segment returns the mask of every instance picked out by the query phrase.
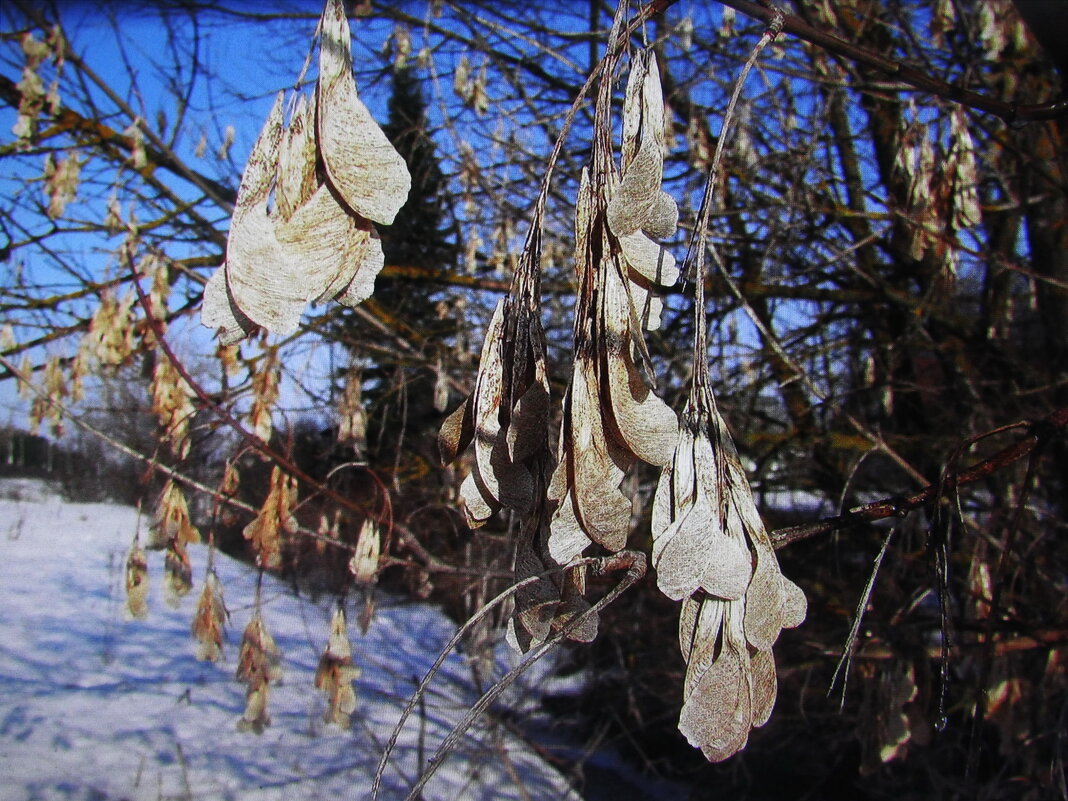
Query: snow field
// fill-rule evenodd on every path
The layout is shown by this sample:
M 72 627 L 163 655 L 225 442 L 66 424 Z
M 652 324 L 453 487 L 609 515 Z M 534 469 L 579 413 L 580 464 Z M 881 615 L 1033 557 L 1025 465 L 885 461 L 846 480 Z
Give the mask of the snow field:
M 230 617 L 222 663 L 197 662 L 190 627 L 206 568 L 207 548 L 191 548 L 195 589 L 172 607 L 164 596 L 162 552 L 149 552 L 149 618 L 125 621 L 124 564 L 137 524 L 144 535 L 148 521 L 129 508 L 103 504 L 66 504 L 34 481 L 7 481 L 0 484 L 0 801 L 165 801 L 366 799 L 386 739 L 420 678 L 455 631 L 455 625 L 435 608 L 382 597 L 368 633 L 361 636 L 350 607 L 349 634 L 360 676 L 356 683 L 357 705 L 349 732 L 322 723 L 327 699 L 313 686 L 314 672 L 328 636 L 333 600 L 311 603 L 268 576 L 262 585 L 263 618 L 282 654 L 282 682 L 272 687 L 269 710 L 273 723 L 260 735 L 239 732 L 235 726 L 244 708 L 244 687 L 233 677 L 242 630 L 252 613 L 256 577 L 253 570 L 220 554 L 215 561 Z M 482 719 L 448 759 L 424 790 L 425 801 L 518 799 L 579 801 L 562 775 L 503 724 Z M 382 799 L 402 799 L 439 742 L 478 697 L 463 654 L 451 654 L 420 709 L 409 719 L 386 773 Z M 531 687 L 546 676 L 547 664 L 505 697 L 508 707 L 533 709 L 537 694 Z

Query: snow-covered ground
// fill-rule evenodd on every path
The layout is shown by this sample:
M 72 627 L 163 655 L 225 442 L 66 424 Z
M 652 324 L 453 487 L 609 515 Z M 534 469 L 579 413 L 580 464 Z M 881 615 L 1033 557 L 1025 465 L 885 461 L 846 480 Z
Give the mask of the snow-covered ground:
M 350 732 L 323 724 L 326 701 L 312 680 L 330 629 L 331 601 L 311 604 L 268 578 L 263 587 L 263 618 L 282 652 L 283 682 L 272 689 L 269 711 L 273 722 L 260 736 L 235 728 L 244 708 L 244 687 L 233 678 L 241 633 L 251 613 L 256 576 L 245 567 L 221 555 L 215 561 L 231 617 L 223 663 L 197 662 L 190 627 L 205 569 L 206 547 L 192 548 L 196 588 L 174 609 L 164 600 L 161 553 L 150 553 L 150 616 L 145 620 L 124 620 L 123 564 L 138 522 L 134 509 L 110 505 L 64 503 L 33 481 L 0 481 L 0 800 L 167 801 L 365 799 L 385 741 L 415 685 L 456 629 L 436 608 L 382 600 L 366 636 L 350 621 L 349 631 L 360 676 Z M 578 799 L 560 774 L 503 724 L 481 721 L 453 753 L 424 790 L 425 800 Z M 382 799 L 403 798 L 418 774 L 418 768 L 477 697 L 463 655 L 452 654 L 421 709 L 410 718 L 387 770 Z M 521 689 L 509 696 L 513 707 L 537 696 Z

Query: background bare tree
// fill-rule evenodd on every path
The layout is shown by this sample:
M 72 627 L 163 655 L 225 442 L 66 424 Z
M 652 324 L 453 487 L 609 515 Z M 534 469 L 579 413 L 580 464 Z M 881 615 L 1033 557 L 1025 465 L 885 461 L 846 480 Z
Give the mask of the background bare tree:
M 599 640 L 568 655 L 592 677 L 577 714 L 568 702 L 560 712 L 632 752 L 649 770 L 692 779 L 695 799 L 742 787 L 750 798 L 1037 798 L 1066 797 L 1068 530 L 1068 146 L 1062 82 L 1010 2 L 798 2 L 744 89 L 726 151 L 711 231 L 718 259 L 706 285 L 711 381 L 746 465 L 785 572 L 803 587 L 811 605 L 805 626 L 782 636 L 778 712 L 739 758 L 710 767 L 675 732 L 684 666 L 676 654 L 675 606 L 658 595 L 651 575 L 605 610 Z M 239 544 L 251 513 L 220 508 L 219 498 L 235 495 L 259 509 L 276 468 L 297 483 L 296 522 L 282 527 L 285 568 L 345 592 L 355 580 L 345 568 L 368 518 L 383 532 L 377 578 L 387 586 L 437 597 L 462 618 L 509 584 L 516 519 L 498 519 L 476 534 L 467 532 L 455 491 L 469 464 L 440 471 L 432 432 L 470 389 L 484 328 L 516 265 L 547 159 L 573 100 L 602 55 L 611 16 L 599 3 L 352 3 L 356 79 L 362 95 L 412 169 L 421 164 L 417 207 L 390 235 L 378 294 L 360 307 L 314 306 L 296 334 L 217 349 L 196 318 L 205 281 L 221 260 L 242 165 L 276 91 L 294 85 L 320 8 L 181 1 L 89 7 L 5 3 L 0 73 L 1 392 L 13 407 L 16 375 L 33 383 L 19 409 L 54 428 L 84 417 L 109 375 L 139 373 L 148 388 L 139 402 L 162 426 L 154 448 L 131 442 L 161 475 L 194 476 L 220 493 L 195 507 L 219 539 Z M 635 41 L 649 41 L 659 61 L 668 129 L 664 185 L 682 208 L 673 250 L 682 261 L 734 79 L 772 13 L 765 5 L 735 0 L 721 4 L 659 2 Z M 542 246 L 544 314 L 553 397 L 560 399 L 570 374 L 574 199 L 593 133 L 592 105 L 581 105 L 547 198 Z M 675 410 L 683 406 L 693 332 L 692 281 L 668 296 L 662 328 L 649 340 L 662 395 Z M 636 510 L 630 544 L 648 549 L 648 504 L 657 474 L 646 468 L 628 479 Z M 826 696 L 842 648 L 851 650 L 832 698 Z

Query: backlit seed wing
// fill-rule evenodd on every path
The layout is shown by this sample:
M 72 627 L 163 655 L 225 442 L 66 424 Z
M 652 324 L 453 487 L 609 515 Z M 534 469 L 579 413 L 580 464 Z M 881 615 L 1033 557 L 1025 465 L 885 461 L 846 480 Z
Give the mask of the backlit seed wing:
M 232 345 L 249 335 L 255 330 L 256 324 L 243 313 L 233 300 L 228 287 L 225 267 L 220 267 L 210 277 L 205 287 L 202 304 L 201 317 L 202 324 L 218 332 L 220 345 Z
M 501 429 L 500 414 L 504 391 L 504 366 L 502 354 L 505 325 L 504 315 L 505 303 L 503 298 L 497 305 L 485 336 L 475 391 L 472 395 L 476 465 L 480 484 L 488 493 L 487 502 L 491 505 L 499 505 L 524 511 L 530 509 L 533 499 L 533 481 L 529 472 L 522 464 L 514 463 L 509 459 L 506 442 Z
M 700 589 L 718 598 L 733 600 L 741 599 L 749 586 L 752 573 L 752 564 L 749 552 L 735 539 L 715 527 L 721 522 L 708 495 L 700 490 L 693 503 L 670 525 L 658 535 L 654 533 L 653 562 L 657 572 L 657 584 L 663 593 L 674 600 L 681 600 Z
M 633 159 L 638 148 L 642 126 L 642 95 L 645 77 L 649 67 L 644 53 L 639 53 L 632 61 L 624 97 L 620 157 L 621 169 L 625 172 Z
M 375 282 L 384 265 L 384 257 L 380 237 L 372 224 L 356 217 L 356 224 L 347 246 L 345 261 L 355 266 L 355 271 L 348 284 L 335 298 L 341 304 L 352 307 L 361 303 L 373 294 Z M 317 302 L 321 301 L 334 294 L 334 285 L 330 285 Z
M 619 489 L 626 469 L 630 467 L 630 460 L 609 440 L 603 424 L 601 405 L 595 368 L 589 359 L 580 357 L 576 360 L 571 396 L 573 467 L 575 512 L 586 534 L 594 541 L 614 553 L 625 546 L 631 518 L 631 502 Z
M 282 247 L 275 236 L 274 225 L 268 214 L 268 200 L 276 168 L 279 148 L 283 135 L 283 94 L 279 93 L 258 138 L 253 147 L 243 174 L 232 219 L 224 264 L 214 273 L 205 290 L 201 319 L 204 325 L 220 331 L 228 343 L 238 341 L 256 326 L 277 321 L 269 306 L 271 294 L 269 287 L 266 298 L 260 295 L 257 274 L 278 268 L 282 260 Z M 288 322 L 284 313 L 278 319 Z
M 639 372 L 632 358 L 630 344 L 633 337 L 641 337 L 640 333 L 632 331 L 630 298 L 621 276 L 613 266 L 606 266 L 603 287 L 602 303 L 605 332 L 604 370 L 611 407 L 611 420 L 615 429 L 612 433 L 618 437 L 634 455 L 648 463 L 661 466 L 669 462 L 678 437 L 678 422 L 675 413 L 653 392 Z
M 592 542 L 577 518 L 574 506 L 574 497 L 570 489 L 560 502 L 552 518 L 550 535 L 548 543 L 549 554 L 556 563 L 565 565 L 581 555 Z
M 332 297 L 348 285 L 360 265 L 349 260 L 350 250 L 353 240 L 365 241 L 370 237 L 371 223 L 354 217 L 338 203 L 326 184 L 320 186 L 306 202 L 295 210 L 290 220 L 277 222 L 277 237 L 283 248 L 285 269 L 282 275 L 287 280 L 290 297 L 298 319 L 308 302 Z
M 469 397 L 447 417 L 440 430 L 438 440 L 439 455 L 443 465 L 448 465 L 457 459 L 459 455 L 466 449 L 473 439 L 474 433 L 474 427 L 471 402 Z
M 777 696 L 777 679 L 774 658 L 771 651 L 757 650 L 750 655 L 751 674 L 753 727 L 763 726 L 770 718 Z
M 660 144 L 650 138 L 644 138 L 634 159 L 623 175 L 622 180 L 615 189 L 607 207 L 607 221 L 614 235 L 622 237 L 642 229 L 659 199 L 663 173 L 663 155 Z
M 700 748 L 710 761 L 719 762 L 734 754 L 746 744 L 753 720 L 753 697 L 750 659 L 741 630 L 744 601 L 721 601 L 706 599 L 686 602 L 700 604 L 685 682 L 683 707 L 680 716 L 679 729 L 691 744 Z
M 407 198 L 412 181 L 404 160 L 389 141 L 358 96 L 352 73 L 351 36 L 342 0 L 329 0 L 323 15 L 319 67 L 320 72 L 316 95 L 319 149 L 330 182 L 353 211 L 375 222 L 390 224 Z
M 543 578 L 518 590 L 515 597 L 515 611 L 510 621 L 508 634 L 513 644 L 519 651 L 526 652 L 534 644 L 544 642 L 548 637 L 560 603 L 560 586 L 563 582 L 562 574 Z M 517 544 L 515 564 L 515 579 L 520 582 L 529 577 L 539 576 L 548 570 L 550 566 L 544 556 L 544 545 L 548 535 L 543 515 L 532 515 L 525 523 Z
M 294 278 L 291 265 L 287 264 L 285 249 L 276 236 L 276 227 L 263 202 L 239 214 L 235 211 L 228 240 L 226 262 L 224 266 L 229 293 L 235 305 L 254 323 L 276 333 L 287 335 L 296 330 L 304 304 L 294 297 Z
M 537 451 L 545 446 L 550 407 L 550 399 L 544 359 L 538 359 L 534 365 L 535 379 L 517 401 L 512 411 L 506 438 L 509 458 L 513 462 L 518 463 L 532 456 Z
M 659 287 L 670 288 L 677 283 L 680 273 L 674 257 L 671 252 L 651 239 L 642 231 L 635 231 L 628 235 L 618 238 L 625 261 L 632 270 L 649 282 Z
M 460 487 L 460 495 L 469 527 L 478 528 L 485 524 L 500 509 L 500 505 L 492 501 L 489 492 L 478 480 L 477 472 L 473 471 L 467 475 Z
M 623 139 L 621 149 L 621 183 L 612 186 L 607 211 L 608 224 L 614 235 L 622 238 L 643 230 L 651 236 L 662 238 L 674 233 L 678 218 L 678 209 L 674 199 L 662 191 L 664 148 L 664 113 L 662 88 L 655 56 L 649 53 L 635 58 L 630 74 L 624 104 Z
M 743 596 L 750 582 L 752 563 L 744 539 L 730 535 L 726 529 L 719 486 L 719 466 L 707 436 L 696 426 L 686 423 L 681 428 L 671 465 L 663 471 L 654 501 L 652 525 L 653 543 L 652 560 L 657 572 L 658 588 L 673 600 L 682 600 L 700 589 L 719 598 L 735 600 Z
M 677 203 L 672 196 L 661 190 L 657 195 L 650 208 L 642 228 L 645 233 L 654 238 L 665 238 L 673 235 L 678 225 L 679 211 Z
M 280 92 L 276 97 L 275 102 L 251 151 L 243 174 L 235 205 L 234 217 L 239 217 L 247 209 L 260 204 L 266 204 L 277 169 L 279 149 L 283 138 L 283 109 L 284 93 Z
M 313 106 L 308 104 L 305 95 L 300 95 L 294 108 L 288 128 L 280 146 L 276 191 L 275 195 L 278 213 L 282 220 L 289 221 L 294 214 L 314 193 L 317 187 L 316 174 L 315 112 Z

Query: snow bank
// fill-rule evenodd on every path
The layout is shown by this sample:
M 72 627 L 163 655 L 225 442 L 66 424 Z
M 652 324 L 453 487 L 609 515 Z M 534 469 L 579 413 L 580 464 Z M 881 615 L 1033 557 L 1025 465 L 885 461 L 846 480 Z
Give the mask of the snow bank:
M 193 548 L 195 590 L 174 609 L 163 598 L 162 553 L 150 553 L 150 617 L 143 621 L 124 621 L 123 563 L 138 521 L 133 509 L 101 504 L 68 504 L 24 482 L 0 492 L 0 801 L 125 799 L 132 801 L 168 799 L 266 801 L 366 798 L 384 743 L 416 684 L 456 628 L 436 609 L 384 599 L 366 636 L 349 624 L 355 663 L 363 672 L 356 685 L 358 704 L 351 731 L 344 732 L 321 722 L 326 701 L 313 685 L 314 672 L 329 631 L 330 601 L 317 605 L 296 597 L 270 578 L 263 585 L 263 616 L 283 655 L 283 682 L 270 695 L 271 726 L 261 735 L 237 732 L 236 725 L 244 707 L 244 687 L 232 679 L 241 632 L 250 615 L 255 583 L 253 572 L 220 554 L 217 566 L 231 616 L 223 664 L 198 663 L 189 630 L 205 568 L 206 548 Z M 504 725 L 481 721 L 423 791 L 425 800 L 577 799 L 562 776 Z M 387 772 L 383 799 L 403 798 L 418 774 L 418 768 L 477 697 L 463 656 L 452 655 L 431 689 L 423 710 L 411 716 Z

